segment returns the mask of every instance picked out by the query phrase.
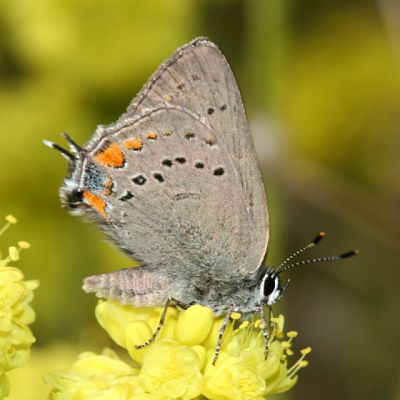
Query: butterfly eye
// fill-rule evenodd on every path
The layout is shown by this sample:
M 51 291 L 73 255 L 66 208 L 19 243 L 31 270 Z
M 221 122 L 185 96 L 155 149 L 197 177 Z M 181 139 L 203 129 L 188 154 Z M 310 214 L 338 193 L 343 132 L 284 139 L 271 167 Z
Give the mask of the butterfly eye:
M 268 297 L 269 296 L 273 293 L 277 286 L 277 277 L 275 276 L 267 275 L 267 276 L 264 281 L 263 286 L 263 291 L 264 297 Z

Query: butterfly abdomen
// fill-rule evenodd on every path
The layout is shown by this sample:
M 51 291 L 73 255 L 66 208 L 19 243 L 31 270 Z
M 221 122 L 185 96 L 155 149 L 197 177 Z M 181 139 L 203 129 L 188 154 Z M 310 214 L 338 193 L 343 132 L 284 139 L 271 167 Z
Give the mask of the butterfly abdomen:
M 91 292 L 95 293 L 97 297 L 105 298 L 117 301 L 123 304 L 130 304 L 136 306 L 160 306 L 164 304 L 169 295 L 170 282 L 164 277 L 153 274 L 146 270 L 145 267 L 139 267 L 135 268 L 129 268 L 117 270 L 110 273 L 85 277 L 83 288 L 85 292 Z

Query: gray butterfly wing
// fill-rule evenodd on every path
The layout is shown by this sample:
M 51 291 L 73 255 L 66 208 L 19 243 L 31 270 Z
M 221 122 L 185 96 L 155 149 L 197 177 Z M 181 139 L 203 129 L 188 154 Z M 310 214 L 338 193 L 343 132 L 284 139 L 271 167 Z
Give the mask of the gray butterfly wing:
M 269 236 L 269 224 L 265 193 L 244 108 L 239 90 L 235 78 L 225 57 L 214 43 L 204 38 L 198 38 L 175 52 L 175 54 L 161 66 L 138 96 L 134 99 L 129 107 L 126 116 L 134 115 L 163 102 L 184 107 L 208 123 L 216 134 L 221 135 L 224 144 L 240 176 L 244 199 L 250 219 L 253 225 L 255 240 L 252 244 L 252 251 L 259 254 L 258 264 L 262 262 L 266 252 Z
M 239 274 L 246 275 L 258 268 L 265 254 L 268 237 L 268 220 L 264 191 L 239 91 L 229 66 L 218 48 L 208 40 L 198 39 L 177 51 L 155 74 L 117 123 L 106 127 L 99 126 L 94 136 L 79 156 L 62 190 L 62 196 L 76 212 L 91 216 L 99 220 L 117 244 L 136 259 L 143 262 L 147 269 L 163 273 L 171 279 L 189 279 L 205 282 L 209 279 L 222 279 Z

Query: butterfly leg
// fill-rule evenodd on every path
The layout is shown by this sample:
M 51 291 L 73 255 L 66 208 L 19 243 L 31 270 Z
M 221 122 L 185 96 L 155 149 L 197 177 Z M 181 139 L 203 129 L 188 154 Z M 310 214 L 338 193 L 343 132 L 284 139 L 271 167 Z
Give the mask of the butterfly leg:
M 138 345 L 135 345 L 135 349 L 141 349 L 148 346 L 149 345 L 156 339 L 162 328 L 164 324 L 166 315 L 168 308 L 171 304 L 171 303 L 175 303 L 174 299 L 168 298 L 165 304 L 157 327 L 153 334 L 147 341 L 142 344 Z
M 269 350 L 269 343 L 270 333 L 273 328 L 273 323 L 272 325 L 271 319 L 273 315 L 272 313 L 272 309 L 269 305 L 268 308 L 268 315 L 266 319 L 264 306 L 263 305 L 260 309 L 260 314 L 262 322 L 263 333 L 265 345 L 265 360 L 267 359 Z
M 178 300 L 172 298 L 168 298 L 164 306 L 164 307 L 163 311 L 160 317 L 159 323 L 156 329 L 153 334 L 147 341 L 140 345 L 135 345 L 135 349 L 140 349 L 145 347 L 149 345 L 156 339 L 162 328 L 164 324 L 168 307 L 172 305 L 176 305 L 185 310 L 190 307 L 190 304 L 183 303 Z
M 272 332 L 275 326 L 273 321 L 271 320 L 275 317 L 274 316 L 273 312 L 272 309 L 271 305 L 268 309 L 269 313 L 269 319 L 268 317 L 269 322 L 269 326 L 270 332 Z
M 191 304 L 184 303 L 180 301 L 175 299 L 171 299 L 172 302 L 173 300 L 173 303 L 183 310 L 186 310 L 195 303 L 189 303 Z
M 232 311 L 233 311 L 232 308 L 229 308 L 221 326 L 220 330 L 219 330 L 217 343 L 214 355 L 212 362 L 212 365 L 215 365 L 217 361 L 219 354 L 223 336 L 225 330 L 229 321 Z

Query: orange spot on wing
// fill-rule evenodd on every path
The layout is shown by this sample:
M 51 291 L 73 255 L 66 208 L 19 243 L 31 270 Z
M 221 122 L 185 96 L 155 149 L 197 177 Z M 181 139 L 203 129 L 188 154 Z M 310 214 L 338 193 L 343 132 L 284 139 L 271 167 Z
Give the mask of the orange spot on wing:
M 100 197 L 90 192 L 85 191 L 84 193 L 83 191 L 83 196 L 87 203 L 91 206 L 100 214 L 105 218 L 109 218 L 105 210 L 106 205 L 106 201 L 104 200 Z
M 110 179 L 108 179 L 105 185 L 105 187 L 103 191 L 103 195 L 108 196 L 112 193 L 113 181 Z
M 122 167 L 125 162 L 125 157 L 123 153 L 117 143 L 111 143 L 109 146 L 99 152 L 95 157 L 98 162 L 103 165 L 113 167 Z
M 136 137 L 134 138 L 125 140 L 124 143 L 124 145 L 127 149 L 132 150 L 141 150 L 143 146 L 142 140 L 138 137 Z
M 143 136 L 147 139 L 151 139 L 154 140 L 158 137 L 157 133 L 153 132 L 149 132 L 147 133 Z

